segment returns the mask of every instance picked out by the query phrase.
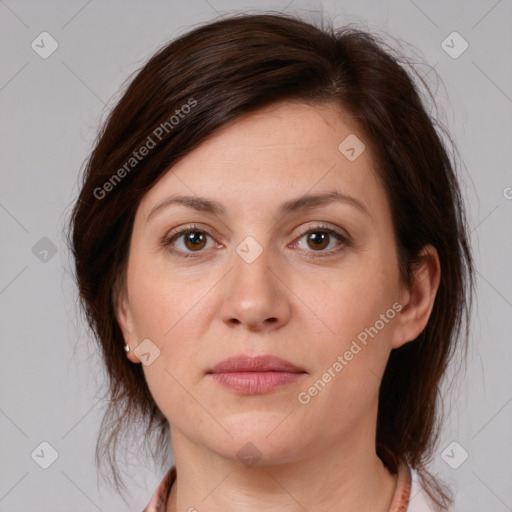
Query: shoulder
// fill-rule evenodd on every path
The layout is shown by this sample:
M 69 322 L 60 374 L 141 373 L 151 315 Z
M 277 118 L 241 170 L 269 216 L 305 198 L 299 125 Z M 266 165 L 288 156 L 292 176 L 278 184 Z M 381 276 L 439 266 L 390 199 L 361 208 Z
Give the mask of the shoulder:
M 411 467 L 411 478 L 412 476 L 409 504 L 406 512 L 437 512 L 433 505 L 427 494 L 424 490 L 421 484 L 418 473 L 413 469 Z
M 167 502 L 170 491 L 172 486 L 176 479 L 176 467 L 172 466 L 167 472 L 152 496 L 149 503 L 143 511 L 144 512 L 165 512 Z

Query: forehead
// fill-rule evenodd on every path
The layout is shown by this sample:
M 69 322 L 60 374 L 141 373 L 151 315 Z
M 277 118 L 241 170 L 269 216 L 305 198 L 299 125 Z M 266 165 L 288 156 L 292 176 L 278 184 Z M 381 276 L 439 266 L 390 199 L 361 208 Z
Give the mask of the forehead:
M 157 203 L 172 193 L 214 197 L 218 200 L 232 203 L 237 201 L 247 209 L 253 207 L 260 208 L 308 193 L 323 193 L 335 190 L 358 197 L 363 203 L 380 205 L 384 201 L 383 192 L 373 170 L 368 146 L 363 135 L 348 115 L 333 105 L 308 104 L 299 102 L 281 102 L 249 114 L 223 127 L 174 165 L 153 187 L 146 195 L 141 203 L 141 207 L 146 213 Z M 351 158 L 354 152 L 346 153 L 347 145 L 353 147 L 357 158 Z

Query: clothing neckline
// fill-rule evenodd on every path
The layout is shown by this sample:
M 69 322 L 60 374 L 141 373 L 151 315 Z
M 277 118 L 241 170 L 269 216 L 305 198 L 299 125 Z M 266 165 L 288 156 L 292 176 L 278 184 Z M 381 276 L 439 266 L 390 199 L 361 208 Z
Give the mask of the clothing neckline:
M 385 465 L 393 474 L 397 474 L 397 482 L 394 495 L 388 512 L 407 512 L 411 492 L 412 476 L 410 466 L 403 460 L 397 461 L 396 457 L 388 450 L 384 450 L 381 457 Z M 167 472 L 151 498 L 147 506 L 142 512 L 166 512 L 167 502 L 173 485 L 177 478 L 176 466 L 174 464 Z

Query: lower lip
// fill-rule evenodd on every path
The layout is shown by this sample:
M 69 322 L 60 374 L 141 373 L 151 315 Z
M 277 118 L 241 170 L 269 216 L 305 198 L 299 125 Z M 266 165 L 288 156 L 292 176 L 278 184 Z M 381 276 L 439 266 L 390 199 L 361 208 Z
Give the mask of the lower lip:
M 251 395 L 263 394 L 271 391 L 281 386 L 292 383 L 300 379 L 305 373 L 278 372 L 276 371 L 268 371 L 266 372 L 235 372 L 211 374 L 215 381 L 224 386 L 240 394 Z

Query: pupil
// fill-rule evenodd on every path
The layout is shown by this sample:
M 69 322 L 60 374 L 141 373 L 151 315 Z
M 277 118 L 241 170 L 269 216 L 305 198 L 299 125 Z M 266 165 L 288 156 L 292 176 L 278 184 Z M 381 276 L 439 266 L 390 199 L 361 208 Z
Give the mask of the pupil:
M 188 241 L 193 245 L 200 245 L 202 241 L 203 236 L 201 233 L 197 232 L 190 232 L 188 236 Z
M 317 246 L 321 246 L 323 242 L 324 242 L 328 235 L 325 233 L 316 232 L 318 233 L 311 233 L 309 238 L 313 243 L 313 244 Z

